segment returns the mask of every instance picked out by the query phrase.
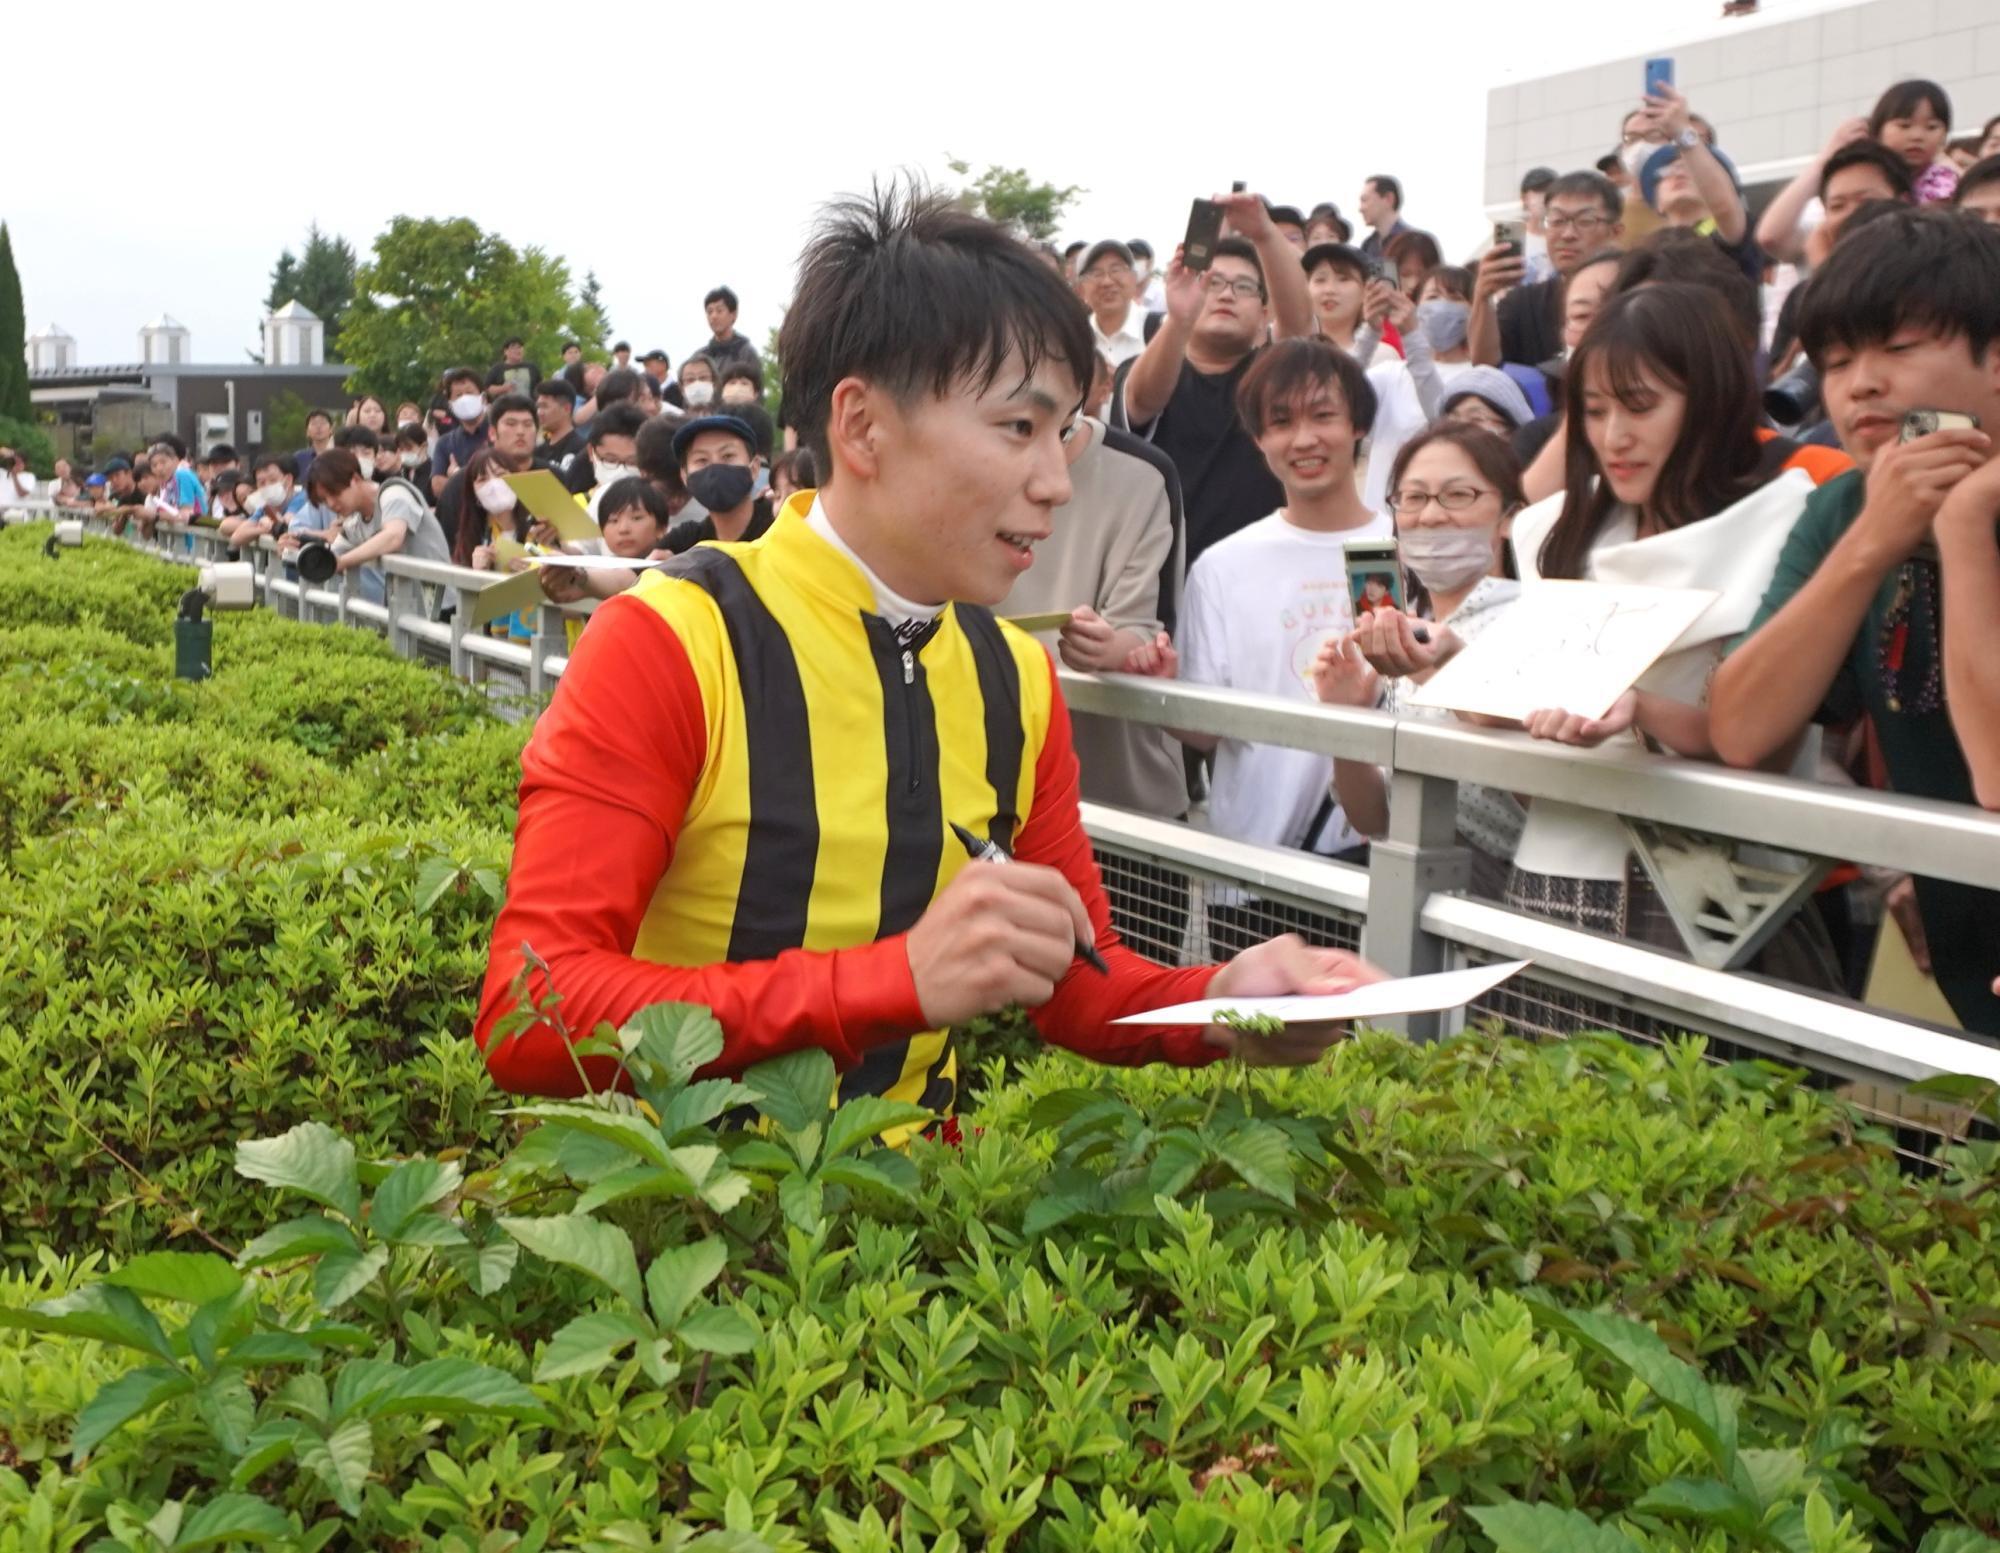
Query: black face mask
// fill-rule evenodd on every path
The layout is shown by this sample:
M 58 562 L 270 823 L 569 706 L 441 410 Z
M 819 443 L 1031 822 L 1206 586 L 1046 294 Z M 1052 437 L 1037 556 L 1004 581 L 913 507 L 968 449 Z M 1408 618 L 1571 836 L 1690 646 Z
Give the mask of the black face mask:
M 750 497 L 756 476 L 748 465 L 734 464 L 713 464 L 692 472 L 687 476 L 686 483 L 691 494 L 710 513 L 732 512 Z

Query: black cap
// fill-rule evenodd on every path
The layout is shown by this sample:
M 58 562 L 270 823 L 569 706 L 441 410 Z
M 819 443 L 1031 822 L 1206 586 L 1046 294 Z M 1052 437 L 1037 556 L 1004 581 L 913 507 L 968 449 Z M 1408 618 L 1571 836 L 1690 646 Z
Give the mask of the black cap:
M 124 471 L 130 471 L 133 467 L 129 460 L 121 456 L 115 456 L 106 460 L 102 469 L 102 473 L 109 474 Z
M 1302 256 L 1302 267 L 1308 275 L 1323 263 L 1330 263 L 1353 272 L 1365 280 L 1371 277 L 1373 268 L 1370 260 L 1359 250 L 1345 243 L 1321 242 L 1306 249 Z
M 1268 215 L 1272 221 L 1303 227 L 1306 223 L 1305 217 L 1297 207 L 1286 205 L 1273 205 L 1268 208 Z
M 1103 239 L 1091 245 L 1078 267 L 1078 274 L 1086 273 L 1102 256 L 1114 255 L 1129 268 L 1136 267 L 1132 251 L 1124 242 L 1114 239 Z
M 640 359 L 644 361 L 653 361 L 668 362 L 670 359 L 664 351 L 656 347 L 647 351 Z
M 687 420 L 676 429 L 672 442 L 672 453 L 677 465 L 683 458 L 687 448 L 695 438 L 709 431 L 723 431 L 740 438 L 753 455 L 760 453 L 756 433 L 748 422 L 732 414 L 714 414 Z
M 1155 257 L 1153 248 L 1148 240 L 1141 238 L 1128 240 L 1127 246 L 1135 258 L 1142 258 L 1150 260 Z

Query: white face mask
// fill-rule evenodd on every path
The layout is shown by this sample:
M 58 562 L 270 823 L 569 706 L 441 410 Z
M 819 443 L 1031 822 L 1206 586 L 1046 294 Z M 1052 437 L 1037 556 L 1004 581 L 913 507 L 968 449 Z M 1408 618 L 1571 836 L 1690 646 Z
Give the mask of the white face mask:
M 706 381 L 697 381 L 683 385 L 684 398 L 690 406 L 706 406 L 714 399 L 714 385 Z
M 408 425 L 419 424 L 419 417 L 400 417 L 397 422 L 397 427 L 399 430 L 404 426 Z
M 475 495 L 483 508 L 490 513 L 498 513 L 511 510 L 515 504 L 515 495 L 504 479 L 494 477 L 480 482 L 474 487 Z
M 1431 593 L 1448 592 L 1463 588 L 1489 572 L 1495 561 L 1497 529 L 1493 527 L 1464 528 L 1442 526 L 1401 529 L 1398 534 L 1398 548 L 1401 559 Z
M 287 497 L 283 483 L 271 483 L 260 488 L 257 494 L 263 504 L 268 507 L 281 506 Z
M 597 459 L 594 464 L 598 485 L 608 486 L 618 480 L 636 475 L 638 471 L 630 466 Z
M 474 422 L 482 415 L 485 405 L 483 397 L 477 394 L 461 394 L 450 401 L 449 407 L 456 418 L 468 424 Z

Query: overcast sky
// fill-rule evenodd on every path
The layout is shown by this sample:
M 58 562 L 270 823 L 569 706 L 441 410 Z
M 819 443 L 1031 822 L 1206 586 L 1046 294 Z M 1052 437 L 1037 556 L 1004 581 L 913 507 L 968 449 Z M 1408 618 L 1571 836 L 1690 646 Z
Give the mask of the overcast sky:
M 479 4 L 355 11 L 227 0 L 164 12 L 119 1 L 87 7 L 21 6 L 9 24 L 7 99 L 17 144 L 0 197 L 22 279 L 30 334 L 55 321 L 77 338 L 80 364 L 136 360 L 138 327 L 163 311 L 190 327 L 196 361 L 238 361 L 256 344 L 270 267 L 314 220 L 366 251 L 393 215 L 461 216 L 596 271 L 616 334 L 682 356 L 703 340 L 702 293 L 725 281 L 743 296 L 742 330 L 761 345 L 790 291 L 796 255 L 819 202 L 904 168 L 948 180 L 947 157 L 1024 167 L 1037 177 L 1086 189 L 1065 220 L 1065 238 L 1148 236 L 1163 253 L 1184 226 L 1188 199 L 1242 180 L 1281 203 L 1334 199 L 1351 218 L 1361 178 L 1381 169 L 1404 177 L 1409 217 L 1459 253 L 1479 237 L 1487 88 L 1656 47 L 1713 29 L 1721 0 L 1543 0 L 1532 8 L 1480 0 L 1194 6 L 1163 0 L 1114 5 L 861 0 L 838 4 Z M 1810 0 L 1767 0 L 1766 11 L 1794 12 Z

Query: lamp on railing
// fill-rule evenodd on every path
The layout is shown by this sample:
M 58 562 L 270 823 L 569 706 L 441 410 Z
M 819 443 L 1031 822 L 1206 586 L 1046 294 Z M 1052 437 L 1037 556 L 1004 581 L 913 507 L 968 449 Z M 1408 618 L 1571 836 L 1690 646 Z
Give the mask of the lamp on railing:
M 81 518 L 56 521 L 43 548 L 44 554 L 53 560 L 59 555 L 59 548 L 79 548 L 83 541 L 83 526 Z
M 220 610 L 245 610 L 255 607 L 257 597 L 254 568 L 247 562 L 211 564 L 201 567 L 199 584 L 182 595 L 175 622 L 175 677 L 199 681 L 211 677 L 212 622 L 203 616 L 205 606 Z

